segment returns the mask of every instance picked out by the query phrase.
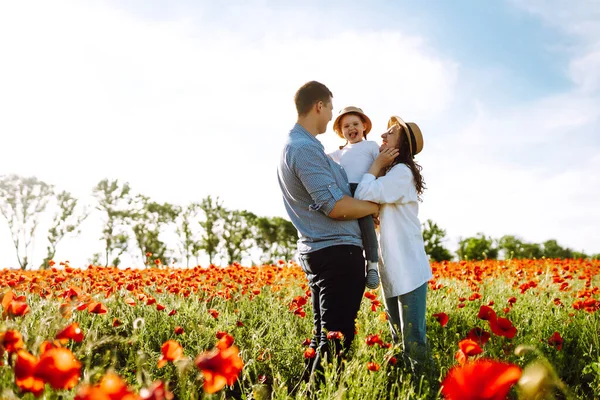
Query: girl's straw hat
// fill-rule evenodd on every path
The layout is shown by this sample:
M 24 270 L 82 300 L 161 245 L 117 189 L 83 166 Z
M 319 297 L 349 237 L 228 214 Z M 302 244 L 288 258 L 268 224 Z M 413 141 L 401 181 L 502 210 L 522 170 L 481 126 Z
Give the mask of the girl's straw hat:
M 392 116 L 389 120 L 387 125 L 388 129 L 396 124 L 400 125 L 406 133 L 407 137 L 410 147 L 411 153 L 413 157 L 417 154 L 421 152 L 423 148 L 423 138 L 422 133 L 420 129 L 416 123 L 410 122 L 404 122 L 400 117 L 396 116 Z
M 362 117 L 364 122 L 365 130 L 363 134 L 365 136 L 371 131 L 372 125 L 370 118 L 363 112 L 361 108 L 356 107 L 352 106 L 348 106 L 341 110 L 339 114 L 335 120 L 333 124 L 333 129 L 337 134 L 339 136 L 344 139 L 340 125 L 343 116 L 349 113 L 353 113 L 358 114 Z

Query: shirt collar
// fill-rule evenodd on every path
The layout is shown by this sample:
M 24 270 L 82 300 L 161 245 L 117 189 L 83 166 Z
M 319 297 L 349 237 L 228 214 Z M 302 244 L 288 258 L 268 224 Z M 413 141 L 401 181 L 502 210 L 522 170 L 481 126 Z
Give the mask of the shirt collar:
M 322 148 L 324 148 L 323 144 L 314 136 L 306 130 L 303 126 L 296 122 L 291 132 L 294 133 L 298 133 L 310 140 L 314 142 L 319 144 Z

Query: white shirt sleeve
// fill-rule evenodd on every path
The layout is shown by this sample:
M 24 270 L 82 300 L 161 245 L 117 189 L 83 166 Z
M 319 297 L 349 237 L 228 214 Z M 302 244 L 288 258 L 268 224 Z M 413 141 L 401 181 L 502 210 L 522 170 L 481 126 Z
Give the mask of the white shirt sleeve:
M 355 193 L 355 198 L 370 201 L 381 204 L 388 203 L 403 203 L 414 200 L 412 194 L 415 190 L 412 173 L 410 169 L 403 164 L 396 164 L 386 175 L 376 179 L 374 175 L 368 173 L 364 175 Z

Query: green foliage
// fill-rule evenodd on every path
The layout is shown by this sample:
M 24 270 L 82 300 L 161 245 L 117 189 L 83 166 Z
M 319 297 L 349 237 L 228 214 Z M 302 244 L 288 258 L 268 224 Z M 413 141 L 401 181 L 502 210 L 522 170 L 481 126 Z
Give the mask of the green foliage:
M 560 259 L 573 258 L 573 252 L 571 249 L 560 246 L 556 240 L 552 239 L 553 240 L 548 240 L 543 243 L 544 255 L 547 258 L 558 258 Z
M 16 175 L 2 175 L 0 179 L 0 212 L 8 222 L 13 243 L 17 253 L 17 258 L 21 269 L 24 270 L 28 267 L 35 235 L 41 218 L 53 194 L 53 187 L 34 177 L 27 178 Z
M 525 259 L 523 258 L 532 259 L 540 259 L 544 254 L 540 245 L 535 243 L 527 243 L 517 236 L 509 235 L 505 235 L 498 240 L 498 249 L 503 252 L 504 259 Z
M 234 290 L 230 299 L 212 296 L 201 290 L 187 297 L 157 291 L 157 285 L 144 286 L 144 292 L 166 308 L 163 312 L 140 301 L 134 308 L 123 301 L 131 294 L 123 288 L 108 298 L 100 297 L 109 310 L 105 316 L 76 311 L 68 321 L 58 311 L 63 298 L 44 299 L 34 294 L 26 294 L 31 313 L 12 321 L 0 321 L 0 333 L 8 328 L 22 331 L 27 349 L 36 355 L 42 341 L 51 340 L 66 325 L 76 321 L 85 334 L 84 342 L 67 344 L 84 366 L 82 383 L 94 383 L 111 368 L 126 380 L 137 391 L 156 379 L 164 379 L 177 398 L 211 399 L 252 398 L 260 376 L 264 376 L 273 399 L 303 399 L 308 397 L 307 388 L 300 380 L 304 367 L 302 340 L 312 336 L 312 314 L 309 300 L 304 319 L 289 310 L 290 301 L 296 296 L 304 295 L 306 282 L 299 278 L 296 284 L 278 285 L 277 280 L 270 286 L 264 286 L 258 295 Z M 427 336 L 434 364 L 431 370 L 416 376 L 400 364 L 391 367 L 388 361 L 391 356 L 400 356 L 402 345 L 393 345 L 390 349 L 366 345 L 366 336 L 376 334 L 386 343 L 392 343 L 387 322 L 381 318 L 382 306 L 372 311 L 370 302 L 364 298 L 357 319 L 357 333 L 351 354 L 342 372 L 336 371 L 334 363 L 325 367 L 326 378 L 315 399 L 438 399 L 441 380 L 456 363 L 454 356 L 460 342 L 475 326 L 490 332 L 489 323 L 477 317 L 480 306 L 493 302 L 499 317 L 508 318 L 518 330 L 513 340 L 494 335 L 483 347 L 483 354 L 471 358 L 485 357 L 507 361 L 523 367 L 535 357 L 531 353 L 519 357 L 513 352 L 518 345 L 527 345 L 535 349 L 535 354 L 548 360 L 573 393 L 571 398 L 590 399 L 600 398 L 600 340 L 598 334 L 600 313 L 572 309 L 573 294 L 559 289 L 560 285 L 554 283 L 552 273 L 540 274 L 538 286 L 523 293 L 511 283 L 522 278 L 519 268 L 505 270 L 503 277 L 482 281 L 477 289 L 483 298 L 465 302 L 463 309 L 455 307 L 461 297 L 468 298 L 473 292 L 470 282 L 445 278 L 437 279 L 444 287 L 428 291 Z M 226 331 L 234 337 L 245 365 L 236 384 L 213 396 L 202 393 L 200 375 L 191 361 L 199 354 L 215 347 L 217 331 Z M 181 343 L 188 361 L 169 363 L 163 369 L 156 368 L 162 345 L 167 339 Z M 16 398 L 17 392 L 11 366 L 6 364 L 0 371 L 0 393 L 7 398 Z M 73 399 L 72 391 L 54 391 L 48 387 L 44 399 Z M 565 341 L 561 351 L 548 344 L 548 339 L 557 331 Z M 217 282 L 209 270 L 197 269 L 215 282 L 215 291 L 228 289 L 228 282 Z M 449 323 L 443 328 L 432 315 L 441 312 L 448 313 Z M 583 290 L 585 283 L 574 276 L 572 292 Z M 380 371 L 368 371 L 367 362 L 375 362 L 381 366 Z M 179 271 L 173 269 L 171 285 L 179 283 Z M 481 268 L 482 264 L 472 263 L 461 268 Z M 596 274 L 590 284 L 596 288 L 600 283 Z M 174 334 L 177 325 L 185 329 L 182 335 Z M 220 313 L 217 318 L 210 317 L 209 308 Z M 511 297 L 518 299 L 510 307 L 507 301 Z M 115 318 L 122 322 L 120 326 L 112 326 Z M 253 274 L 243 275 L 244 280 L 252 280 Z M 555 265 L 548 263 L 546 269 L 551 272 Z M 282 274 L 286 267 L 275 271 L 275 275 Z M 560 299 L 564 305 L 557 305 L 554 299 Z M 232 270 L 232 275 L 240 274 L 240 270 Z M 290 393 L 297 384 L 297 392 Z
M 198 240 L 199 231 L 194 227 L 199 226 L 198 220 L 200 209 L 200 204 L 193 202 L 181 208 L 180 212 L 176 219 L 176 232 L 178 236 L 180 253 L 185 261 L 186 267 L 189 267 L 189 261 L 192 256 L 196 257 L 196 264 L 198 264 L 198 256 L 201 249 Z
M 157 259 L 164 263 L 171 263 L 167 258 L 168 248 L 165 242 L 160 239 L 160 235 L 168 225 L 173 224 L 181 211 L 180 207 L 165 203 L 161 204 L 153 201 L 148 197 L 143 195 L 137 195 L 133 200 L 131 205 L 127 211 L 125 218 L 131 225 L 133 236 L 140 252 L 142 260 L 147 260 L 146 254 L 150 253 L 154 259 Z
M 112 265 L 117 267 L 120 263 L 120 257 L 128 248 L 129 235 L 125 229 L 125 221 L 128 215 L 128 211 L 127 207 L 131 204 L 131 199 L 129 195 L 131 190 L 128 183 L 120 185 L 118 180 L 111 181 L 104 179 L 97 184 L 93 190 L 93 194 L 98 202 L 97 209 L 105 214 L 104 226 L 101 239 L 105 242 L 105 266 Z
M 265 263 L 272 263 L 279 259 L 287 260 L 291 260 L 296 250 L 296 245 L 298 238 L 298 234 L 296 229 L 290 221 L 279 217 L 261 217 L 256 219 L 255 224 L 257 228 L 256 244 L 262 251 L 261 261 Z
M 498 253 L 498 248 L 496 247 L 493 239 L 484 235 L 483 233 L 478 233 L 476 237 L 471 237 L 463 239 L 459 242 L 459 247 L 457 254 L 460 260 L 474 260 L 497 259 Z
M 240 262 L 242 257 L 254 246 L 254 239 L 253 224 L 256 219 L 255 215 L 247 211 L 229 210 L 221 208 L 221 217 L 223 221 L 222 242 L 222 250 L 228 265 L 232 265 L 235 261 Z
M 204 219 L 199 222 L 204 231 L 200 238 L 198 248 L 205 251 L 209 257 L 209 263 L 213 264 L 214 257 L 217 253 L 220 244 L 222 240 L 219 230 L 220 225 L 222 225 L 223 206 L 218 197 L 215 200 L 209 195 L 201 201 L 199 207 L 204 213 Z
M 422 233 L 426 252 L 431 259 L 439 262 L 444 261 L 450 261 L 453 257 L 449 250 L 442 245 L 446 237 L 446 231 L 440 227 L 429 218 L 425 223 L 422 224 Z
M 47 255 L 39 268 L 44 269 L 49 268 L 49 262 L 54 258 L 58 244 L 67 234 L 77 234 L 81 233 L 77 230 L 83 221 L 89 216 L 89 212 L 84 209 L 76 212 L 76 208 L 78 200 L 66 191 L 61 191 L 56 197 L 59 209 L 53 219 L 52 224 L 48 231 L 48 239 Z

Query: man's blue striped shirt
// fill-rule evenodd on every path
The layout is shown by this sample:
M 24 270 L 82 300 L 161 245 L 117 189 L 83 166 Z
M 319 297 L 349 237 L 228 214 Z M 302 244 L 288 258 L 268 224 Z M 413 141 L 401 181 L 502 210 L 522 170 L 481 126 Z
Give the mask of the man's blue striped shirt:
M 298 251 L 302 254 L 313 252 L 328 247 L 336 245 L 354 245 L 362 247 L 361 233 L 357 220 L 340 221 L 327 217 L 335 205 L 344 195 L 351 196 L 350 189 L 346 173 L 343 168 L 326 155 L 322 143 L 318 140 L 299 124 L 295 124 L 289 135 L 282 152 L 278 170 L 278 179 L 282 192 L 284 204 L 291 221 L 299 232 Z

